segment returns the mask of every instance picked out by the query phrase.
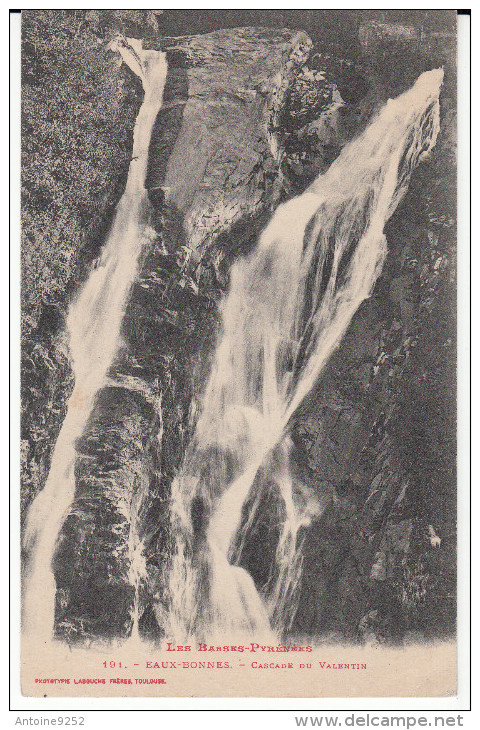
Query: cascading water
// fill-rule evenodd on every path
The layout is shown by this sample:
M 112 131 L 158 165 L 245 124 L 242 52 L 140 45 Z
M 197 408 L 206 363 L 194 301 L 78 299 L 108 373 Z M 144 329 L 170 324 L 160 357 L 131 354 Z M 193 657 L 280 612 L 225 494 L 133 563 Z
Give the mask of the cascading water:
M 157 611 L 166 635 L 177 641 L 247 637 L 268 640 L 288 631 L 294 616 L 302 562 L 300 529 L 321 509 L 319 501 L 291 476 L 289 426 L 293 414 L 310 391 L 363 300 L 369 296 L 387 254 L 383 228 L 406 191 L 412 170 L 433 149 L 439 129 L 439 92 L 444 72 L 436 70 L 423 74 L 409 91 L 387 104 L 362 135 L 345 147 L 338 159 L 302 195 L 279 207 L 261 236 L 255 252 L 233 265 L 229 292 L 222 305 L 223 328 L 197 426 L 181 470 L 172 486 L 172 541 L 174 548 L 168 581 L 168 605 Z M 99 263 L 70 309 L 67 321 L 75 385 L 53 454 L 47 483 L 32 504 L 27 517 L 25 544 L 28 554 L 23 613 L 25 631 L 40 641 L 49 641 L 53 635 L 56 586 L 51 566 L 58 536 L 75 496 L 75 442 L 83 434 L 98 391 L 103 385 L 120 343 L 120 330 L 129 290 L 135 278 L 140 254 L 151 238 L 147 193 L 144 187 L 151 131 L 162 102 L 167 66 L 163 53 L 142 50 L 140 42 L 120 39 L 112 47 L 142 80 L 145 96 L 135 125 L 132 158 L 126 185 Z M 267 578 L 260 587 L 245 568 L 245 544 L 257 525 L 266 499 L 275 523 L 276 545 Z M 144 492 L 140 490 L 130 508 L 131 585 L 137 586 L 142 569 L 141 521 Z M 134 632 L 138 622 L 138 600 L 134 606 Z
M 75 442 L 83 433 L 97 393 L 104 383 L 106 375 L 120 344 L 120 328 L 129 291 L 134 280 L 141 251 L 150 241 L 154 232 L 149 225 L 149 206 L 145 183 L 150 140 L 154 122 L 161 107 L 167 72 L 165 53 L 142 50 L 141 41 L 119 38 L 111 45 L 112 50 L 119 51 L 124 61 L 142 81 L 144 98 L 135 124 L 132 155 L 125 191 L 118 205 L 114 220 L 97 268 L 92 271 L 78 298 L 71 306 L 67 322 L 72 367 L 75 379 L 74 389 L 67 405 L 67 412 L 52 457 L 50 472 L 45 486 L 32 503 L 27 517 L 25 547 L 29 554 L 23 608 L 23 624 L 26 632 L 41 641 L 49 641 L 53 635 L 56 585 L 51 566 L 58 535 L 74 498 L 75 487 L 74 468 L 76 456 Z M 138 546 L 132 544 L 132 564 L 137 563 Z
M 328 359 L 339 344 L 356 310 L 371 292 L 387 254 L 384 227 L 406 191 L 412 171 L 434 146 L 439 129 L 439 94 L 444 71 L 432 70 L 421 75 L 411 90 L 388 102 L 361 136 L 346 146 L 327 172 L 317 178 L 304 194 L 280 206 L 261 236 L 255 252 L 232 267 L 230 289 L 222 307 L 223 329 L 195 433 L 172 491 L 172 528 L 176 546 L 169 579 L 170 602 L 165 625 L 166 634 L 181 643 L 191 640 L 252 637 L 265 639 L 288 629 L 296 611 L 295 598 L 301 570 L 301 547 L 298 532 L 319 508 L 314 498 L 291 479 L 288 432 L 290 419 L 318 379 Z M 255 527 L 260 503 L 267 492 L 278 513 L 278 540 L 269 578 L 258 591 L 248 571 L 239 566 L 247 533 Z

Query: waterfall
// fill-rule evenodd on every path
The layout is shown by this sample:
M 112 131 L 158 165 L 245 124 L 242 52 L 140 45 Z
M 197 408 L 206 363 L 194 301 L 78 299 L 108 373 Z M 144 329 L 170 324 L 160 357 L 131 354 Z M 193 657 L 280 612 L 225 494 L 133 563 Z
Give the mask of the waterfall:
M 165 53 L 143 50 L 141 41 L 119 37 L 110 46 L 142 81 L 144 98 L 135 123 L 132 155 L 124 194 L 118 204 L 110 232 L 104 245 L 98 266 L 92 271 L 68 313 L 67 324 L 71 362 L 75 381 L 73 391 L 67 405 L 67 412 L 52 455 L 50 471 L 45 485 L 33 501 L 27 516 L 25 536 L 25 548 L 28 554 L 23 605 L 23 624 L 25 631 L 39 641 L 49 641 L 53 635 L 56 585 L 52 569 L 52 561 L 58 536 L 73 501 L 75 492 L 75 442 L 83 433 L 93 406 L 96 394 L 105 383 L 105 378 L 119 347 L 121 325 L 130 288 L 134 280 L 141 251 L 151 241 L 154 231 L 149 225 L 149 205 L 145 184 L 150 140 L 154 122 L 161 107 L 167 72 Z M 138 546 L 132 545 L 132 564 L 138 564 Z
M 313 496 L 291 477 L 289 426 L 293 414 L 318 380 L 326 363 L 339 344 L 360 304 L 369 296 L 383 265 L 387 249 L 383 228 L 406 192 L 413 169 L 434 147 L 439 129 L 439 94 L 444 72 L 436 69 L 422 74 L 412 88 L 394 100 L 389 100 L 365 131 L 347 146 L 325 174 L 318 177 L 304 193 L 279 207 L 260 237 L 255 251 L 232 266 L 229 292 L 222 304 L 222 330 L 195 433 L 172 490 L 172 530 L 176 546 L 171 563 L 165 632 L 176 642 L 279 636 L 289 628 L 295 614 L 302 559 L 300 530 L 321 509 Z M 261 502 L 266 499 L 277 521 L 277 546 L 265 585 L 255 586 L 252 576 L 241 565 L 244 542 L 258 521 Z M 257 538 L 256 550 L 261 554 L 264 547 Z

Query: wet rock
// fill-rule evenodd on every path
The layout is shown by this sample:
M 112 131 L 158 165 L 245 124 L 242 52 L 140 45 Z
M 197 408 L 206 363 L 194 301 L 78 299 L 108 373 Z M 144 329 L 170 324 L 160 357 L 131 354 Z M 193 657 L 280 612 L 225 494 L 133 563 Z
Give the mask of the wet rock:
M 370 576 L 372 580 L 381 581 L 386 580 L 387 574 L 387 558 L 385 552 L 381 551 L 376 553 L 374 557 L 375 562 L 372 567 L 371 575 Z
M 101 391 L 84 434 L 77 444 L 75 499 L 63 527 L 54 561 L 55 575 L 59 592 L 56 615 L 57 634 L 68 641 L 129 636 L 134 618 L 133 609 L 136 590 L 147 575 L 142 547 L 149 529 L 148 511 L 158 497 L 159 446 L 157 438 L 160 418 L 154 396 L 150 398 L 143 385 L 132 380 L 125 380 Z

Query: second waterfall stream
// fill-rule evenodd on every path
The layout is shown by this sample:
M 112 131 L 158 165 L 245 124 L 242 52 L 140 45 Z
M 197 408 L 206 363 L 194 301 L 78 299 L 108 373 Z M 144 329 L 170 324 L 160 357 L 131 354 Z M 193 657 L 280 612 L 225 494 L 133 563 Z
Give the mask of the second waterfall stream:
M 118 38 L 110 47 L 119 52 L 123 60 L 141 80 L 145 97 L 138 113 L 134 130 L 132 157 L 124 193 L 120 201 L 97 267 L 92 271 L 79 295 L 70 308 L 67 321 L 70 355 L 75 382 L 73 391 L 67 405 L 67 412 L 53 452 L 50 470 L 45 487 L 38 493 L 29 510 L 25 534 L 25 547 L 29 554 L 23 605 L 23 623 L 26 633 L 35 637 L 36 641 L 49 641 L 53 635 L 56 587 L 52 567 L 52 561 L 58 536 L 75 494 L 75 443 L 84 431 L 97 393 L 104 383 L 106 374 L 120 346 L 120 329 L 131 286 L 135 279 L 140 253 L 154 233 L 149 225 L 149 202 L 145 185 L 150 141 L 154 123 L 162 104 L 167 68 L 165 53 L 143 50 L 139 40 Z
M 239 258 L 231 269 L 229 290 L 221 305 L 222 326 L 211 372 L 205 389 L 195 432 L 173 484 L 170 503 L 172 555 L 165 571 L 164 594 L 156 612 L 164 636 L 179 643 L 212 640 L 278 640 L 288 632 L 296 612 L 302 565 L 302 530 L 320 511 L 320 500 L 292 477 L 289 429 L 293 415 L 317 382 L 328 359 L 340 343 L 359 305 L 370 296 L 388 251 L 383 228 L 406 192 L 412 171 L 433 149 L 439 130 L 439 94 L 444 71 L 434 70 L 423 73 L 409 91 L 387 102 L 362 134 L 345 146 L 336 161 L 301 195 L 279 206 L 249 257 Z M 120 347 L 120 331 L 129 293 L 137 275 L 140 253 L 152 240 L 149 205 L 145 182 L 152 129 L 162 104 L 167 72 L 165 53 L 143 50 L 139 41 L 119 39 L 112 46 L 142 82 L 145 96 L 135 124 L 132 157 L 127 182 L 97 267 L 92 271 L 69 310 L 67 322 L 74 387 L 52 457 L 48 480 L 33 502 L 27 517 L 25 544 L 28 557 L 23 610 L 24 629 L 41 642 L 48 642 L 54 634 L 56 585 L 52 567 L 58 537 L 75 496 L 75 444 L 85 430 L 97 394 Z M 249 573 L 244 547 L 255 533 L 257 552 L 263 556 L 264 548 L 255 532 L 266 509 L 276 520 L 276 541 L 265 580 L 261 586 Z

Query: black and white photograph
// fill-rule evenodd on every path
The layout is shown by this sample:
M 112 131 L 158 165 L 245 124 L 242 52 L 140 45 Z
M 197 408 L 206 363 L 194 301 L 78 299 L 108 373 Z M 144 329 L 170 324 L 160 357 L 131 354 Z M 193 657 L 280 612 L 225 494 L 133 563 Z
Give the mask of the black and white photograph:
M 457 10 L 129 10 L 31 9 L 21 11 L 21 572 L 22 694 L 37 697 L 449 697 L 457 692 Z

